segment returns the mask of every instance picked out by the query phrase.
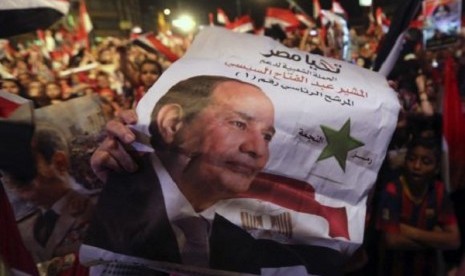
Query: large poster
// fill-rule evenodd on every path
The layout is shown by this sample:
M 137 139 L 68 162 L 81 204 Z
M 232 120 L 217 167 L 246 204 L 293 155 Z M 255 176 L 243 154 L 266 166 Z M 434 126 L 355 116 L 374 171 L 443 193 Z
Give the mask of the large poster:
M 423 30 L 424 40 L 426 48 L 431 49 L 436 48 L 447 47 L 458 42 L 461 25 L 461 15 L 462 11 L 461 4 L 461 0 L 425 0 L 423 3 L 423 11 L 422 11 L 425 22 Z
M 139 124 L 136 128 L 140 139 L 135 148 L 145 153 L 138 155 L 139 171 L 132 174 L 123 173 L 111 175 L 100 197 L 96 213 L 81 251 L 81 261 L 91 265 L 113 261 L 170 271 L 215 275 L 238 273 L 267 275 L 279 271 L 288 275 L 310 274 L 325 275 L 334 273 L 341 268 L 345 260 L 363 241 L 367 194 L 374 184 L 397 120 L 399 104 L 395 93 L 381 75 L 344 62 L 288 48 L 269 38 L 231 32 L 221 28 L 210 27 L 201 31 L 184 57 L 172 65 L 153 86 L 138 105 Z

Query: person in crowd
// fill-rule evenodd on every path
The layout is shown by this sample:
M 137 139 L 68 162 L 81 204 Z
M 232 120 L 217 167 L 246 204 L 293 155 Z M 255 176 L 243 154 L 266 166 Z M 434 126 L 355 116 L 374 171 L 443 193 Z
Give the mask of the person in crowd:
M 36 108 L 38 108 L 46 106 L 50 104 L 50 100 L 45 93 L 45 87 L 43 83 L 38 80 L 31 80 L 28 85 L 27 87 L 26 94 L 26 98 L 27 98 L 33 101 L 35 109 Z
M 22 82 L 21 79 L 20 75 L 26 73 L 30 73 L 30 71 L 28 63 L 22 58 L 17 58 L 14 63 L 14 67 L 11 73 L 18 78 L 23 86 L 27 84 Z
M 132 61 L 131 62 L 127 47 L 121 46 L 117 48 L 120 58 L 120 62 L 121 70 L 124 75 L 131 85 L 133 93 L 130 96 L 132 101 L 131 105 L 134 109 L 137 104 L 142 97 L 148 90 L 158 79 L 162 73 L 163 69 L 160 63 L 154 59 L 144 58 L 140 63 L 136 63 L 136 60 Z
M 120 64 L 119 57 L 116 51 L 116 45 L 120 43 L 118 40 L 113 38 L 114 39 L 109 39 L 107 43 L 100 48 L 98 53 L 97 60 L 99 64 L 98 70 L 107 74 L 109 81 L 110 88 L 118 94 L 122 93 L 122 89 L 123 83 L 122 76 L 120 70 Z
M 1 182 L 13 193 L 23 200 L 30 202 L 39 208 L 36 211 L 18 221 L 18 228 L 25 244 L 35 261 L 41 267 L 61 262 L 71 266 L 76 259 L 76 254 L 81 243 L 96 202 L 96 196 L 83 189 L 74 188 L 77 184 L 73 182 L 69 172 L 68 145 L 62 133 L 57 128 L 45 123 L 37 123 L 32 140 L 32 152 L 35 162 L 35 175 L 32 180 L 26 181 L 7 171 L 2 170 Z M 57 270 L 66 269 L 62 267 Z
M 436 255 L 436 250 L 444 250 L 457 248 L 460 244 L 459 230 L 453 208 L 444 185 L 437 177 L 440 161 L 440 146 L 436 139 L 418 137 L 409 144 L 402 173 L 397 179 L 385 185 L 380 195 L 377 222 L 377 226 L 383 236 L 382 252 L 379 258 L 380 266 L 378 271 L 379 275 L 437 275 L 438 271 Z
M 52 105 L 53 104 L 57 104 L 62 102 L 62 93 L 61 86 L 56 82 L 48 82 L 45 86 L 45 93 L 46 95 L 49 99 Z
M 135 91 L 134 96 L 133 109 L 135 107 L 142 97 L 148 90 L 158 79 L 162 73 L 162 68 L 160 64 L 156 61 L 147 59 L 142 62 L 140 66 L 138 74 L 136 74 L 136 78 L 140 80 L 137 85 Z
M 116 93 L 110 86 L 110 79 L 108 73 L 107 73 L 103 71 L 99 71 L 96 75 L 96 91 L 99 95 L 108 99 L 108 100 L 112 100 L 116 97 Z
M 96 79 L 96 91 L 102 100 L 104 99 L 104 102 L 109 104 L 114 111 L 114 112 L 113 116 L 120 112 L 122 109 L 118 101 L 118 96 L 116 92 L 110 87 L 110 81 L 108 73 L 107 73 L 103 71 L 99 71 L 97 74 Z
M 24 92 L 19 82 L 15 79 L 4 79 L 0 81 L 1 87 L 1 89 L 15 95 L 21 96 L 25 93 Z
M 24 71 L 26 72 L 22 72 L 16 75 L 16 77 L 20 83 L 22 87 L 26 88 L 30 85 L 29 84 L 33 79 L 33 77 L 31 73 L 28 72 L 30 71 Z
M 274 107 L 269 98 L 256 86 L 231 78 L 212 76 L 196 76 L 177 83 L 158 101 L 153 110 L 149 129 L 152 135 L 151 143 L 157 153 L 145 155 L 139 165 L 141 169 L 135 174 L 117 174 L 107 182 L 113 192 L 103 193 L 99 204 L 114 207 L 98 209 L 90 227 L 85 243 L 93 246 L 150 259 L 246 273 L 260 273 L 262 268 L 299 266 L 307 269 L 308 273 L 331 274 L 341 269 L 342 257 L 339 252 L 325 247 L 316 246 L 283 244 L 270 240 L 255 239 L 244 230 L 215 212 L 222 199 L 227 199 L 247 191 L 258 173 L 264 168 L 269 156 L 268 146 L 274 134 Z M 94 154 L 92 163 L 95 171 L 104 178 L 108 172 L 101 164 L 107 162 L 115 152 L 105 147 L 112 141 L 108 140 Z M 190 233 L 196 232 L 197 245 L 192 248 Z M 115 228 L 126 217 L 126 227 L 115 232 Z M 127 195 L 131 193 L 131 197 L 119 198 L 116 194 Z M 109 216 L 109 209 L 120 216 Z M 326 257 L 317 260 L 315 254 Z M 147 181 L 153 181 L 155 185 L 147 185 Z M 134 198 L 138 203 L 127 202 Z

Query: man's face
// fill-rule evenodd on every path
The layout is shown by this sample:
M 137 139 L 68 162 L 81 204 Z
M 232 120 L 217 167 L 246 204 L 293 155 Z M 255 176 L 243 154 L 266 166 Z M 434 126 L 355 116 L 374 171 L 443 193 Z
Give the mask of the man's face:
M 158 70 L 154 64 L 146 63 L 141 67 L 140 73 L 140 77 L 142 84 L 146 87 L 151 87 L 159 77 L 160 73 L 159 74 Z
M 61 96 L 61 91 L 60 87 L 56 84 L 55 83 L 51 83 L 46 86 L 46 91 L 45 91 L 47 96 L 51 99 L 59 99 Z
M 42 84 L 38 81 L 33 81 L 29 83 L 28 89 L 28 93 L 30 97 L 37 98 L 41 96 L 42 96 L 43 92 L 43 88 Z
M 416 146 L 411 152 L 407 154 L 405 161 L 406 172 L 409 183 L 420 185 L 428 183 L 432 178 L 433 180 L 438 168 L 437 166 L 438 162 L 434 154 L 433 150 L 425 148 L 421 146 Z
M 36 158 L 37 173 L 33 180 L 27 183 L 18 183 L 19 180 L 6 172 L 1 171 L 1 180 L 7 188 L 11 190 L 21 199 L 25 201 L 30 202 L 38 206 L 44 206 L 50 201 L 51 189 L 53 183 L 59 179 L 59 176 L 57 171 L 53 164 L 49 164 L 40 154 L 36 154 L 35 158 Z
M 269 159 L 269 144 L 274 134 L 274 108 L 268 97 L 260 90 L 254 86 L 232 81 L 227 81 L 217 86 L 213 93 L 210 104 L 197 114 L 191 122 L 183 126 L 175 138 L 175 142 L 181 150 L 192 157 L 183 171 L 183 177 L 189 181 L 195 180 L 206 191 L 214 191 L 225 197 L 247 191 L 253 178 L 263 169 Z
M 17 95 L 19 95 L 20 90 L 19 87 L 15 82 L 6 80 L 2 83 L 2 89 L 3 89 L 8 92 Z

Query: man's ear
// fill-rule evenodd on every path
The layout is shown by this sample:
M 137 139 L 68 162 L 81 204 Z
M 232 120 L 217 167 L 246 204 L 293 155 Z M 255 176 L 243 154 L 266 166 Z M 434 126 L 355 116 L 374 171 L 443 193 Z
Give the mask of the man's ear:
M 173 142 L 175 135 L 179 130 L 182 126 L 183 112 L 183 108 L 178 104 L 167 104 L 162 106 L 159 111 L 156 119 L 159 131 L 161 136 L 166 144 L 170 144 Z
M 55 167 L 58 171 L 62 173 L 64 172 L 68 172 L 69 168 L 69 163 L 68 158 L 65 152 L 63 151 L 56 151 L 53 156 L 52 161 Z

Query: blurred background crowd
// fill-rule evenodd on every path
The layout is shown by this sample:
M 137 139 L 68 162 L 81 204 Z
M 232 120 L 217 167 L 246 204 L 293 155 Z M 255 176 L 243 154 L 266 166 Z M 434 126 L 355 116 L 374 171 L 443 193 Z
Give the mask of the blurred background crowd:
M 63 20 L 47 28 L 37 30 L 25 36 L 0 39 L 0 89 L 32 101 L 35 109 L 40 109 L 74 100 L 81 97 L 90 96 L 97 99 L 106 122 L 115 117 L 123 110 L 134 109 L 141 98 L 167 68 L 187 51 L 198 29 L 184 33 L 176 31 L 176 23 L 165 22 L 166 13 L 160 12 L 156 28 L 147 33 L 135 28 L 128 28 L 125 36 L 97 36 L 92 21 L 92 13 L 87 13 L 85 2 L 81 1 L 75 6 L 78 10 L 73 23 Z M 457 96 L 453 105 L 458 106 L 462 116 L 465 112 L 465 34 L 459 29 L 453 43 L 445 43 L 431 47 L 426 44 L 423 27 L 416 18 L 407 29 L 399 56 L 387 77 L 397 94 L 401 105 L 397 128 L 391 141 L 387 155 L 369 201 L 365 243 L 349 263 L 347 270 L 349 275 L 385 275 L 379 271 L 381 253 L 385 248 L 379 240 L 384 230 L 379 206 L 386 200 L 385 189 L 409 169 L 405 160 L 412 160 L 411 152 L 416 147 L 410 143 L 420 138 L 429 138 L 436 143 L 427 149 L 439 148 L 440 154 L 434 154 L 434 168 L 427 181 L 440 180 L 444 182 L 446 197 L 450 199 L 450 210 L 442 206 L 425 207 L 449 214 L 456 223 L 464 241 L 465 223 L 465 167 L 455 161 L 451 162 L 444 153 L 444 130 L 448 127 L 463 129 L 463 126 L 452 125 L 443 119 L 451 104 L 446 96 L 455 84 Z M 274 11 L 294 14 L 295 18 L 283 23 L 265 23 L 259 27 L 253 25 L 248 14 L 231 20 L 220 7 L 209 14 L 209 25 L 214 25 L 236 31 L 268 36 L 281 42 L 288 47 L 319 55 L 346 61 L 374 71 L 381 46 L 385 43 L 387 31 L 394 13 L 386 15 L 380 10 L 372 11 L 365 27 L 351 27 L 347 18 L 351 16 L 334 7 L 328 10 L 317 9 L 314 0 L 313 16 L 303 13 L 298 4 L 288 0 L 288 6 Z M 88 189 L 101 188 L 101 183 L 91 177 L 92 173 L 85 163 L 101 138 L 94 136 L 89 144 L 89 139 L 73 141 L 70 173 L 83 186 Z M 424 246 L 434 250 L 434 261 L 438 264 L 433 275 L 465 275 L 465 271 L 458 272 L 464 249 L 456 244 L 450 246 Z M 52 254 L 44 258 L 33 257 L 37 263 L 59 256 Z M 56 274 L 64 273 L 69 268 L 61 263 Z M 23 215 L 15 217 L 19 221 L 25 219 Z M 70 274 L 78 273 L 75 268 Z M 49 269 L 45 275 L 52 275 Z

